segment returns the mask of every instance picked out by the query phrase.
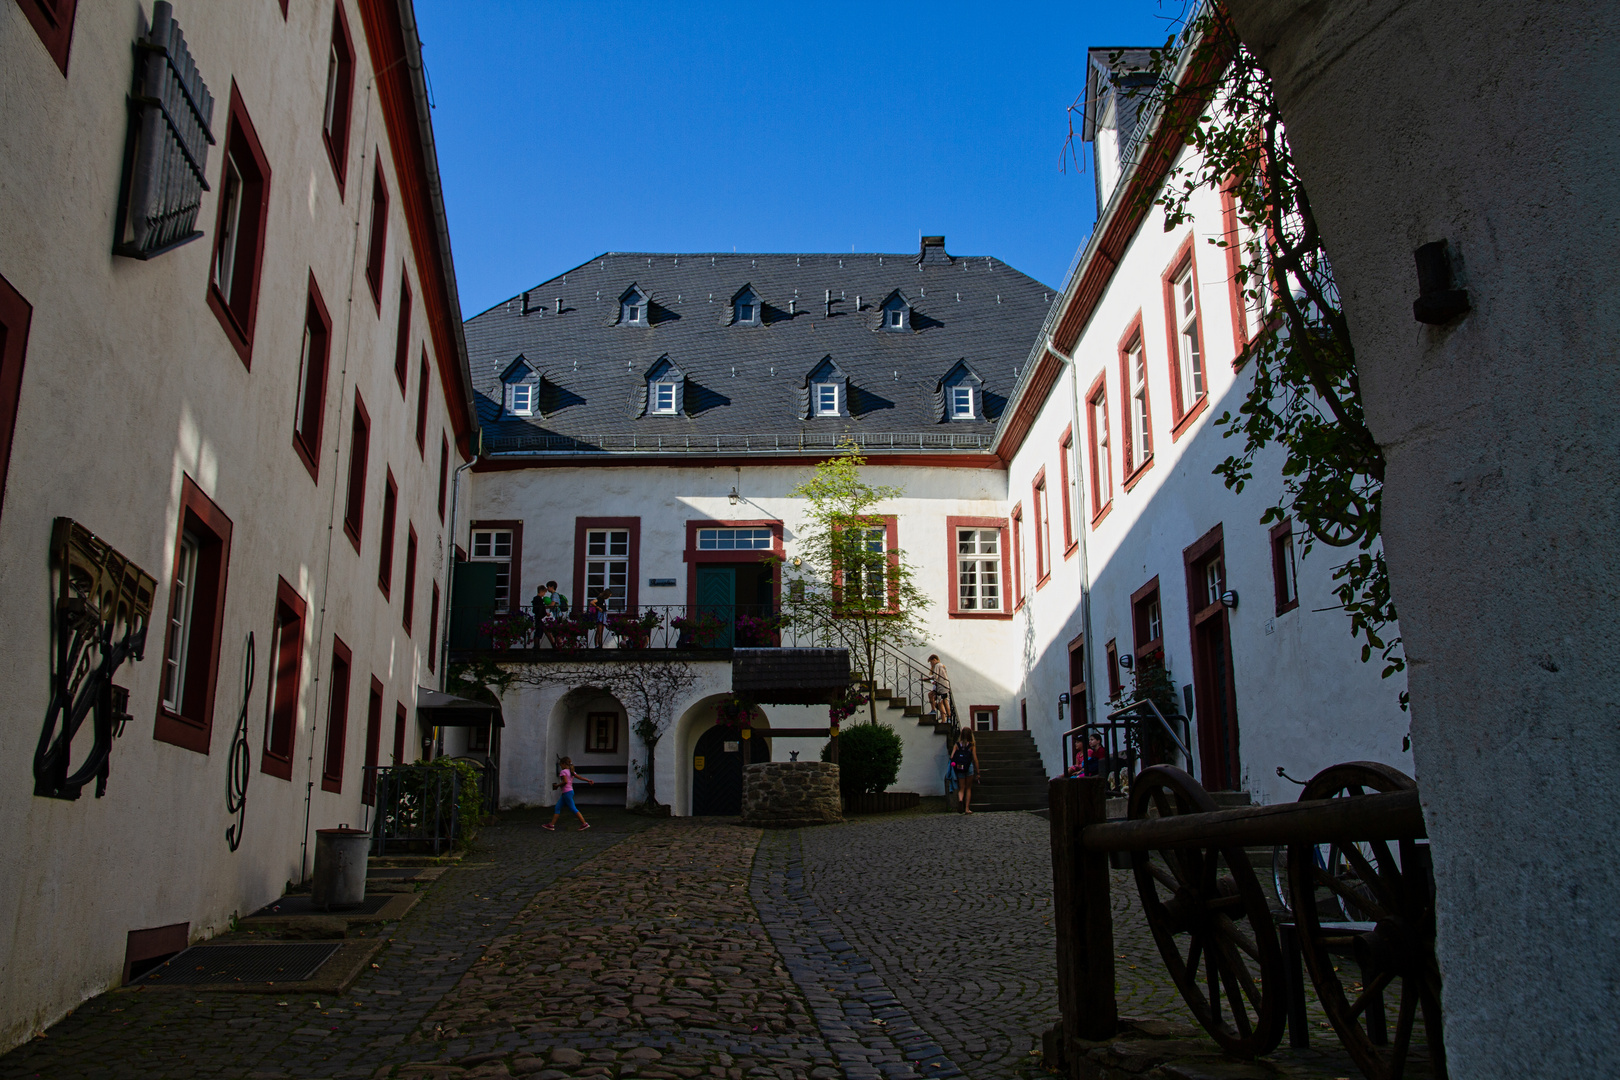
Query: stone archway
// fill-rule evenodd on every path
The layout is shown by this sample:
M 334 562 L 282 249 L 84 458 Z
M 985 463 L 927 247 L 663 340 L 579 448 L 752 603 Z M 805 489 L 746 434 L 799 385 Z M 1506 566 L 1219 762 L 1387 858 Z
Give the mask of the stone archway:
M 724 730 L 716 725 L 716 707 L 732 697 L 728 694 L 716 694 L 700 699 L 683 713 L 678 726 L 676 744 L 676 765 L 679 775 L 677 808 L 691 815 L 733 816 L 741 813 L 741 789 L 743 765 L 772 760 L 772 743 L 769 717 L 756 705 L 748 737 L 743 739 L 741 732 Z
M 563 756 L 571 758 L 577 771 L 593 783 L 576 788 L 576 799 L 580 805 L 627 806 L 630 763 L 632 749 L 627 710 L 619 699 L 605 689 L 590 687 L 576 687 L 561 696 L 553 706 L 548 723 L 548 755 L 544 767 L 554 773 L 556 764 Z

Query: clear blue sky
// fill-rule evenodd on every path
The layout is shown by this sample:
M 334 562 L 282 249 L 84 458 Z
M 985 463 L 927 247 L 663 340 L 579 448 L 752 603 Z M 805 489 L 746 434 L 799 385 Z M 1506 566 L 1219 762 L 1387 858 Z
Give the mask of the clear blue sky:
M 1160 44 L 1181 3 L 1150 0 L 1037 4 L 705 4 L 416 1 L 435 107 L 434 122 L 464 314 L 471 315 L 605 251 L 907 252 L 916 250 L 918 233 L 945 234 L 951 253 L 992 255 L 1056 287 L 1096 216 L 1090 168 L 1060 170 L 1067 107 L 1082 89 L 1085 49 L 1093 45 Z

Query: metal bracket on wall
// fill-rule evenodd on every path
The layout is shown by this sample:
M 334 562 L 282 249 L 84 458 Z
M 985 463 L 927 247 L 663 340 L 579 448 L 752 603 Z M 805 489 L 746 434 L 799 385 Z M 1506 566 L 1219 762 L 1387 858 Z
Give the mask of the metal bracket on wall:
M 142 659 L 157 580 L 81 525 L 67 518 L 56 518 L 52 535 L 52 563 L 59 585 L 54 617 L 52 696 L 34 759 L 35 795 L 76 801 L 86 783 L 95 777 L 97 798 L 105 794 L 112 740 L 128 721 L 128 692 L 112 685 L 113 675 L 126 658 Z M 73 738 L 93 712 L 93 743 L 81 765 L 69 774 Z

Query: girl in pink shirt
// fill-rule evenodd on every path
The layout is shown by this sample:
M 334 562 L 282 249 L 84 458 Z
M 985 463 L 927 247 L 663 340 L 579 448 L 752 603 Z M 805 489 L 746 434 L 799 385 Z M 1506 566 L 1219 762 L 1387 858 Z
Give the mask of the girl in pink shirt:
M 576 780 L 594 784 L 589 778 L 576 774 L 570 757 L 563 757 L 559 766 L 559 780 L 551 786 L 555 790 L 562 787 L 562 792 L 558 799 L 553 817 L 550 823 L 543 824 L 542 828 L 553 832 L 562 813 L 567 812 L 574 814 L 580 821 L 580 832 L 591 827 L 577 807 L 574 797 L 574 784 Z

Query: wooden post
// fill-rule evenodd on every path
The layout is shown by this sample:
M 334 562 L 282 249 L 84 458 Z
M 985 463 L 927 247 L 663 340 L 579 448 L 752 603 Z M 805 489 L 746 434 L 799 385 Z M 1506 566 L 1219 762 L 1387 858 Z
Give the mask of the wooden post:
M 1106 781 L 1100 777 L 1051 779 L 1049 786 L 1050 826 L 1054 880 L 1053 916 L 1056 938 L 1059 1002 L 1062 1020 L 1064 1058 L 1073 1065 L 1073 1039 L 1101 1040 L 1113 1036 L 1118 1028 L 1110 899 L 1110 871 L 1107 854 L 1084 850 L 1080 840 L 1085 827 L 1106 821 Z

